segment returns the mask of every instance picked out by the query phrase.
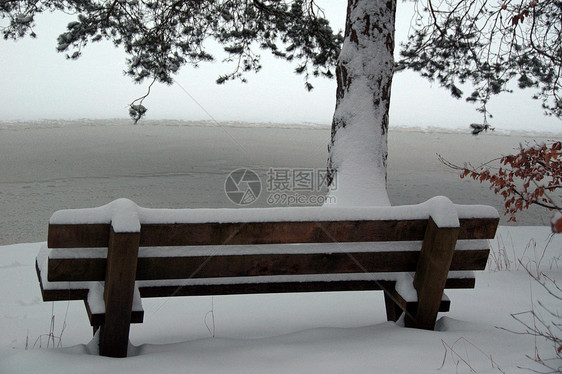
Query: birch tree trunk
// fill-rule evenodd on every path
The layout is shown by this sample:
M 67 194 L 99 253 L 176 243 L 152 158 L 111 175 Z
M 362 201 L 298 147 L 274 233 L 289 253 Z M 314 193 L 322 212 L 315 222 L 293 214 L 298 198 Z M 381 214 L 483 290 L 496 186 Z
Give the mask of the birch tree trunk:
M 396 0 L 348 0 L 346 23 L 345 38 L 336 70 L 337 84 L 337 94 L 336 107 L 332 124 L 332 134 L 329 149 L 328 171 L 331 178 L 331 194 L 336 200 L 337 206 L 357 206 L 390 205 L 386 188 L 387 140 L 391 88 L 394 66 L 394 39 Z

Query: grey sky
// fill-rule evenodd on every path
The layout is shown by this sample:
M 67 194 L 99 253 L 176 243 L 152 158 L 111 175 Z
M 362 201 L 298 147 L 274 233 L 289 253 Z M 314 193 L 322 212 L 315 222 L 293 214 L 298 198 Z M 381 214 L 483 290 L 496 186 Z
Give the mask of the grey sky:
M 37 19 L 38 40 L 25 39 L 16 42 L 0 40 L 0 61 L 3 67 L 0 74 L 0 120 L 65 119 L 88 118 L 122 118 L 127 116 L 127 104 L 146 92 L 146 85 L 136 85 L 123 75 L 125 54 L 107 42 L 88 45 L 79 61 L 69 61 L 55 51 L 57 35 L 64 30 L 68 19 L 60 16 L 47 15 Z M 175 79 L 214 119 L 221 121 L 249 121 L 291 123 L 313 122 L 330 124 L 335 104 L 335 81 L 320 79 L 314 81 L 315 89 L 312 93 L 305 91 L 303 77 L 293 74 L 294 66 L 271 57 L 263 53 L 263 71 L 248 76 L 249 83 L 230 82 L 219 86 L 214 83 L 219 74 L 229 72 L 232 67 L 219 61 L 202 65 L 196 69 L 186 65 Z M 482 116 L 474 110 L 474 106 L 453 98 L 443 89 L 420 78 L 413 72 L 402 72 L 395 75 L 392 91 L 391 114 L 391 125 L 407 126 L 460 128 L 467 127 L 470 123 L 482 121 Z M 530 99 L 532 91 L 524 91 L 513 95 L 502 95 L 491 102 L 489 110 L 495 115 L 490 124 L 502 129 L 534 130 L 562 132 L 562 124 L 559 119 L 544 117 L 539 102 Z M 209 120 L 209 116 L 178 86 L 155 85 L 145 104 L 148 108 L 147 119 Z M 335 29 L 343 28 L 346 3 L 342 0 L 324 0 L 318 2 L 323 6 Z M 404 40 L 411 16 L 408 11 L 409 3 L 398 2 L 397 40 Z

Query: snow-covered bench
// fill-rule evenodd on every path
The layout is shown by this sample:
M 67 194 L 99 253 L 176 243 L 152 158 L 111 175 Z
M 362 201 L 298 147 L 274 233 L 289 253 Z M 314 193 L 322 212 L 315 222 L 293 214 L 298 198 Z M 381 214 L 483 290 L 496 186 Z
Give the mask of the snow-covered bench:
M 404 310 L 406 326 L 433 330 L 438 311 L 448 311 L 450 302 L 443 292 L 444 288 L 473 288 L 475 283 L 473 271 L 485 269 L 489 251 L 488 240 L 494 237 L 499 219 L 496 209 L 486 206 L 455 205 L 442 196 L 418 205 L 370 208 L 335 208 L 321 207 L 230 209 L 149 209 L 139 207 L 129 200 L 121 199 L 99 208 L 57 211 L 50 219 L 48 241 L 37 257 L 37 270 L 44 301 L 69 300 L 84 300 L 90 321 L 95 331 L 99 327 L 100 355 L 126 357 L 130 324 L 143 322 L 141 297 L 156 297 L 269 293 L 384 290 L 388 320 L 397 320 Z

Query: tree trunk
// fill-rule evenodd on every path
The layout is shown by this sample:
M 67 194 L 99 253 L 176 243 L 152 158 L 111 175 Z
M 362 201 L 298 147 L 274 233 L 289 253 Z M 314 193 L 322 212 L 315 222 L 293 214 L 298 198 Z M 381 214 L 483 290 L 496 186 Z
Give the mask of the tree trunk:
M 332 126 L 332 134 L 329 149 L 328 171 L 331 178 L 331 194 L 335 199 L 338 206 L 390 205 L 386 189 L 387 140 L 391 86 L 394 66 L 394 39 L 396 0 L 348 0 L 345 37 L 336 72 L 337 82 L 337 100 Z

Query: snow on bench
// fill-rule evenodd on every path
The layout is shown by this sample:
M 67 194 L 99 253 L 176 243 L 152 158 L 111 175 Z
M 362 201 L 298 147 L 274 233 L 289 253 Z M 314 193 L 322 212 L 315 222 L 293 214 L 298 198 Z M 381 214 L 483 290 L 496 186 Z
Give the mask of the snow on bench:
M 494 237 L 499 220 L 497 211 L 490 206 L 452 204 L 446 197 L 436 197 L 421 204 L 407 206 L 356 208 L 314 207 L 238 209 L 150 209 L 139 207 L 130 200 L 120 199 L 98 208 L 57 211 L 50 219 L 48 241 L 37 256 L 37 270 L 44 301 L 84 300 L 91 325 L 100 329 L 100 355 L 126 357 L 130 324 L 143 322 L 141 297 L 156 297 L 269 293 L 384 290 L 387 319 L 396 321 L 404 312 L 406 326 L 433 330 L 438 311 L 448 311 L 451 301 L 443 294 L 444 288 L 473 288 L 475 283 L 474 270 L 484 270 L 489 253 L 488 240 Z

